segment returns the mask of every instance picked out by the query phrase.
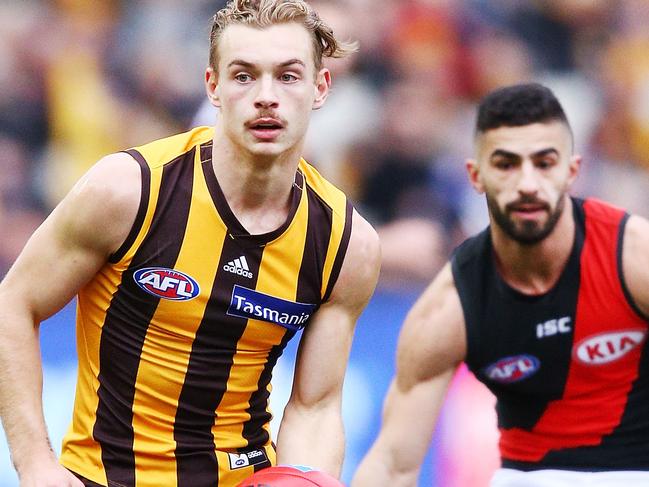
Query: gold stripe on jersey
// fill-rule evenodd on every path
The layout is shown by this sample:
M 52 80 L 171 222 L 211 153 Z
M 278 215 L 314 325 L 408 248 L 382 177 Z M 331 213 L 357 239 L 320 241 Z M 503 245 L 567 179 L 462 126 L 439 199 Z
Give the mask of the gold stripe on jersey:
M 337 254 L 338 249 L 342 241 L 345 228 L 347 202 L 345 194 L 323 178 L 316 169 L 301 159 L 300 167 L 308 182 L 309 186 L 313 188 L 318 195 L 331 206 L 332 212 L 332 219 L 331 236 L 327 252 L 327 256 L 324 266 L 322 283 L 321 296 L 324 298 L 328 287 Z
M 188 302 L 180 301 L 160 300 L 146 336 L 141 355 L 133 408 L 134 445 L 136 468 L 136 485 L 163 485 L 171 487 L 176 485 L 176 466 L 174 458 L 175 442 L 173 434 L 175 413 L 178 405 L 178 398 L 182 389 L 196 331 L 201 322 L 211 289 L 203 289 L 198 297 Z M 211 282 L 220 258 L 219 250 L 226 235 L 226 227 L 215 211 L 211 213 L 202 210 L 213 205 L 203 176 L 199 149 L 194 156 L 194 171 L 191 207 L 180 253 L 176 262 L 174 269 L 192 276 L 200 283 Z M 168 323 L 174 323 L 173 335 L 168 329 Z M 169 458 L 169 462 L 159 462 L 160 456 Z M 146 477 L 144 482 L 138 472 L 144 472 Z M 195 255 L 202 255 L 201 261 L 196 259 Z

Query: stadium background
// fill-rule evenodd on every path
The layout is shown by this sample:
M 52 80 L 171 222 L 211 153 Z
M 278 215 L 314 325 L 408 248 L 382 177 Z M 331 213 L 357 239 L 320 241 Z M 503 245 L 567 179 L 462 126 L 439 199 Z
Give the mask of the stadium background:
M 347 482 L 377 432 L 383 396 L 394 369 L 394 348 L 402 319 L 418 293 L 461 239 L 486 225 L 485 206 L 464 181 L 463 162 L 470 155 L 474 104 L 482 94 L 500 85 L 535 79 L 554 89 L 568 112 L 585 163 L 574 193 L 604 198 L 649 217 L 649 29 L 649 0 L 313 0 L 314 5 L 342 36 L 360 40 L 361 52 L 350 59 L 331 62 L 335 87 L 324 109 L 314 113 L 305 151 L 308 159 L 352 197 L 357 207 L 377 226 L 383 242 L 384 264 L 379 288 L 359 323 L 345 386 L 344 413 L 348 446 L 343 478 Z M 31 233 L 83 172 L 102 155 L 183 130 L 194 124 L 213 123 L 216 115 L 204 102 L 202 83 L 211 14 L 223 4 L 219 1 L 125 0 L 1 0 L 0 13 L 0 277 L 5 273 Z M 463 370 L 454 383 L 421 475 L 420 486 L 481 487 L 496 463 L 493 398 Z M 45 412 L 54 446 L 58 449 L 70 417 L 75 383 L 74 303 L 42 325 Z M 287 398 L 296 343 L 295 339 L 276 370 L 273 409 L 278 412 Z M 3 436 L 0 440 L 0 486 L 17 486 Z

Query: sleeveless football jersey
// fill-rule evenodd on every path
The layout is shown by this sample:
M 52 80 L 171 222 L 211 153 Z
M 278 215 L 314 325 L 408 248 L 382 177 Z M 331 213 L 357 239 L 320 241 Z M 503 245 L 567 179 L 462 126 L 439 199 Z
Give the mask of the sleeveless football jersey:
M 495 267 L 489 229 L 460 245 L 452 259 L 453 275 L 463 308 L 467 334 L 467 366 L 496 395 L 502 466 L 526 470 L 553 468 L 579 470 L 649 470 L 649 354 L 646 343 L 648 321 L 634 304 L 625 284 L 621 262 L 623 235 L 628 215 L 602 202 L 572 198 L 576 226 L 575 241 L 570 257 L 556 285 L 547 293 L 537 296 L 524 295 L 506 284 Z
M 78 294 L 77 326 L 79 367 L 73 422 L 64 440 L 62 462 L 68 469 L 103 485 L 149 487 L 172 486 L 184 487 L 233 486 L 259 468 L 275 463 L 275 454 L 269 429 L 271 414 L 268 408 L 272 370 L 288 341 L 305 326 L 320 304 L 327 300 L 341 268 L 351 233 L 352 207 L 344 195 L 302 159 L 296 172 L 289 215 L 280 229 L 261 235 L 250 235 L 232 213 L 217 182 L 211 161 L 213 129 L 203 127 L 127 151 L 141 165 L 142 197 L 136 221 L 126 241 L 101 270 Z

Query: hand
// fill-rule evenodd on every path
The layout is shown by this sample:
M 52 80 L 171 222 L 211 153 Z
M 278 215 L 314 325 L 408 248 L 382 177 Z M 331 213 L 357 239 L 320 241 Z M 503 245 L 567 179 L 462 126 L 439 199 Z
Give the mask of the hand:
M 28 472 L 19 473 L 20 481 L 20 487 L 84 487 L 83 483 L 70 472 L 59 464 L 55 460 L 42 463 Z

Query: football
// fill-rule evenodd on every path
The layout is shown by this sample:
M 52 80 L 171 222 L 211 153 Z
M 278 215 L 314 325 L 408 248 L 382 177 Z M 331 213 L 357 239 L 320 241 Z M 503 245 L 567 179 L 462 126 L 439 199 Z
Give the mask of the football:
M 328 474 L 308 467 L 298 466 L 282 465 L 264 469 L 257 472 L 240 483 L 237 487 L 346 487 L 340 481 Z

